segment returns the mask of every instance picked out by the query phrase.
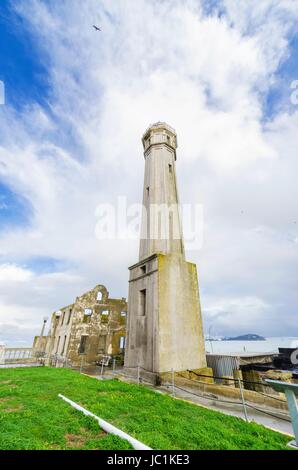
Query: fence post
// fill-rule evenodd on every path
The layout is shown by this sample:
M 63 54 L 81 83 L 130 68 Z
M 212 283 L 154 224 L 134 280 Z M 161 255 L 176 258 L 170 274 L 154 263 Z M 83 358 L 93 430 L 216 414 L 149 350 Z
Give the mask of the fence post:
M 171 369 L 172 375 L 172 396 L 175 397 L 175 374 L 174 369 Z
M 238 382 L 241 396 L 241 398 L 243 406 L 245 418 L 247 422 L 249 422 L 246 406 L 244 397 L 242 383 L 241 384 L 241 379 L 238 378 Z
M 137 369 L 137 380 L 139 386 L 140 384 L 140 367 L 138 364 Z
M 81 372 L 82 374 L 83 366 L 84 356 L 81 357 L 80 374 Z

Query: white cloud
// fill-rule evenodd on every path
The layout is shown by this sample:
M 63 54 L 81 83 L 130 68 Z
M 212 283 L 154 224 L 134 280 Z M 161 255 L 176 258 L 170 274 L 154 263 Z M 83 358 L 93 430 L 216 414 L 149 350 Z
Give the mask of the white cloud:
M 0 282 L 24 282 L 32 280 L 33 276 L 33 273 L 29 270 L 22 267 L 11 264 L 4 264 L 0 265 Z
M 215 300 L 211 299 L 207 306 L 204 310 L 204 314 L 208 317 L 211 325 L 218 330 L 222 332 L 225 328 L 228 331 L 244 331 L 248 332 L 252 331 L 259 332 L 259 321 L 262 320 L 261 324 L 271 319 L 269 311 L 271 306 L 261 299 L 257 297 L 241 297 L 237 298 L 229 297 L 227 298 L 220 298 Z
M 297 307 L 294 283 L 297 261 L 297 230 L 295 226 L 297 193 L 296 134 L 298 113 L 284 111 L 271 122 L 264 124 L 263 107 L 266 94 L 275 80 L 278 65 L 289 56 L 288 39 L 298 18 L 298 8 L 290 1 L 267 0 L 266 4 L 253 0 L 242 2 L 225 0 L 226 17 L 205 16 L 199 2 L 193 1 L 84 1 L 75 0 L 46 2 L 30 0 L 15 3 L 25 26 L 34 38 L 48 71 L 51 90 L 48 103 L 52 113 L 35 104 L 18 113 L 6 106 L 1 118 L 0 176 L 17 194 L 21 194 L 32 208 L 32 222 L 30 227 L 8 230 L 0 234 L 0 255 L 4 260 L 17 259 L 20 266 L 28 257 L 45 256 L 64 260 L 68 266 L 65 276 L 56 273 L 48 278 L 35 274 L 33 283 L 27 283 L 18 307 L 23 319 L 38 325 L 38 318 L 72 301 L 77 295 L 99 283 L 105 283 L 113 296 L 127 295 L 127 266 L 137 260 L 138 244 L 131 242 L 96 241 L 94 233 L 96 224 L 95 209 L 100 202 L 114 202 L 118 195 L 127 195 L 130 202 L 140 202 L 143 182 L 143 163 L 140 137 L 150 122 L 166 120 L 177 129 L 179 145 L 177 165 L 181 200 L 204 203 L 205 220 L 204 245 L 200 253 L 189 253 L 189 258 L 199 264 L 200 283 L 206 325 L 212 312 L 221 312 L 218 299 L 224 299 L 234 312 L 221 315 L 223 334 L 233 327 L 246 328 L 246 315 L 259 320 L 259 325 L 271 332 L 282 333 L 292 330 Z M 4 306 L 14 305 L 14 279 L 3 295 Z M 263 311 L 257 301 L 247 305 L 247 299 L 258 299 L 269 307 Z M 91 26 L 97 21 L 103 31 L 97 34 Z M 285 310 L 283 325 L 278 324 L 279 313 Z

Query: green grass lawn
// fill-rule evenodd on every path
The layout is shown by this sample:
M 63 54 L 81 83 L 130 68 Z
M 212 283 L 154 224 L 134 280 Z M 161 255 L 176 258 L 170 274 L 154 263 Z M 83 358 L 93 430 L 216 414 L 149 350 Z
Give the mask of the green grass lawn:
M 100 381 L 81 375 L 77 372 L 65 369 L 39 368 L 0 369 L 0 450 L 23 449 L 131 449 L 129 443 L 115 436 L 105 434 L 94 420 L 87 417 L 57 397 L 58 393 L 62 394 L 135 437 L 154 449 L 177 449 L 182 450 L 207 449 L 284 449 L 289 438 L 253 423 L 246 423 L 240 419 L 228 416 L 157 393 L 142 386 L 133 385 L 117 381 Z

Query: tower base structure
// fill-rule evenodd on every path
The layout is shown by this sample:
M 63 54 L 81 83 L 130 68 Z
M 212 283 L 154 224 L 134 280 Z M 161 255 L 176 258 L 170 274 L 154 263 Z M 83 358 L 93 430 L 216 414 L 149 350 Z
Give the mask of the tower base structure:
M 175 254 L 161 254 L 157 253 L 147 258 L 130 267 L 128 319 L 128 332 L 125 356 L 125 369 L 135 370 L 139 367 L 143 374 L 152 374 L 159 377 L 171 371 L 180 372 L 188 370 L 201 370 L 206 368 L 206 361 L 204 339 L 202 328 L 197 272 L 196 265 L 186 261 L 183 256 Z

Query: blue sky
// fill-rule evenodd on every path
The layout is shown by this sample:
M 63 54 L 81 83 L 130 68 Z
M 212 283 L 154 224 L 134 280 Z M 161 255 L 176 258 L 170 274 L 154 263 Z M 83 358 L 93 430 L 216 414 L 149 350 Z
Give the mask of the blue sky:
M 0 55 L 1 59 L 0 78 L 5 84 L 5 97 L 6 105 L 21 113 L 23 108 L 37 102 L 44 107 L 47 100 L 47 94 L 49 90 L 49 86 L 46 67 L 43 63 L 44 58 L 38 51 L 31 36 L 27 31 L 21 18 L 14 12 L 12 7 L 13 3 L 9 0 L 2 0 L 1 4 L 0 21 Z M 6 184 L 5 178 L 0 178 L 0 231 L 7 230 L 19 226 L 30 224 L 31 212 L 30 205 L 22 195 L 15 192 L 13 188 Z M 0 111 L 0 113 L 5 113 L 4 106 Z
M 22 196 L 15 193 L 7 186 L 3 183 L 0 183 L 0 231 L 3 230 L 12 228 L 14 226 L 22 226 L 30 224 L 30 207 L 22 197 Z
M 292 80 L 298 80 L 298 6 L 290 1 L 224 0 L 220 1 L 178 0 L 158 2 L 153 0 L 86 0 L 83 5 L 79 0 L 2 0 L 0 14 L 0 78 L 6 85 L 6 103 L 0 110 L 0 341 L 28 344 L 33 333 L 38 331 L 41 318 L 97 284 L 106 284 L 112 296 L 127 296 L 127 269 L 138 257 L 138 241 L 98 241 L 95 236 L 96 208 L 100 202 L 114 203 L 118 196 L 127 196 L 130 202 L 140 202 L 143 174 L 141 135 L 151 122 L 164 119 L 177 130 L 179 142 L 177 169 L 182 202 L 201 203 L 204 208 L 204 242 L 200 250 L 188 252 L 188 258 L 198 264 L 205 330 L 211 325 L 218 334 L 258 333 L 265 335 L 298 335 L 296 289 L 298 232 L 293 221 L 297 220 L 297 108 L 290 100 Z M 97 34 L 91 27 L 99 23 L 103 33 Z M 11 336 L 16 327 L 18 339 Z M 22 295 L 15 299 L 16 288 Z
M 6 92 L 6 100 L 7 104 L 12 106 L 19 111 L 25 106 L 34 102 L 40 103 L 43 107 L 46 104 L 50 87 L 48 80 L 47 69 L 47 61 L 45 56 L 38 51 L 38 45 L 27 30 L 22 18 L 13 11 L 12 6 L 14 2 L 7 0 L 2 0 L 1 4 L 0 23 L 0 48 L 1 64 L 0 79 L 5 82 Z
M 288 55 L 281 63 L 275 74 L 275 83 L 268 92 L 264 108 L 264 116 L 266 120 L 271 119 L 287 105 L 290 113 L 295 111 L 291 106 L 289 98 L 291 91 L 289 88 L 289 84 L 296 79 L 298 67 L 298 35 L 295 31 L 289 39 Z

